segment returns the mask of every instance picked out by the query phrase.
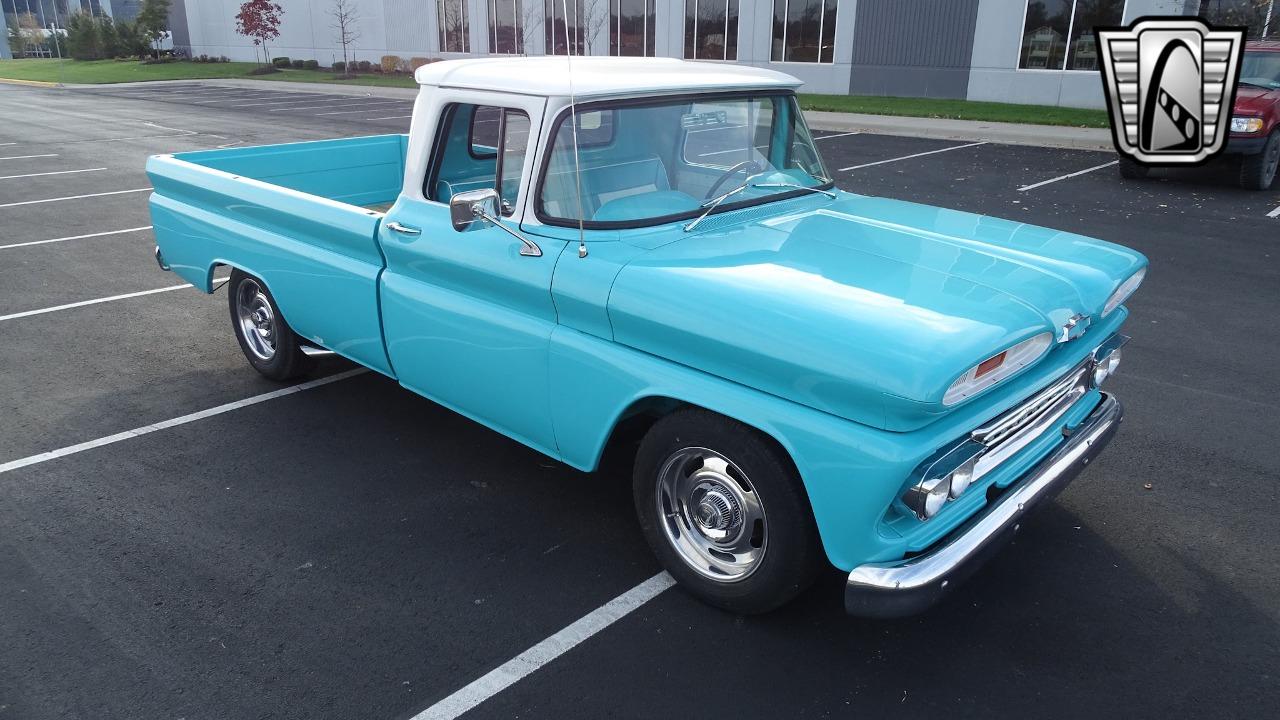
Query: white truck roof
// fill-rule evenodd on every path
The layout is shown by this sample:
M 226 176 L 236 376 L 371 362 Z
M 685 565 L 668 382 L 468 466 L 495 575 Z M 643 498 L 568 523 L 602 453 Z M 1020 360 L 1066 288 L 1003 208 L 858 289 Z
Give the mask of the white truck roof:
M 709 90 L 722 91 L 764 89 L 795 89 L 803 83 L 789 74 L 749 66 L 675 59 L 596 56 L 510 57 L 465 59 L 437 62 L 422 66 L 415 72 L 415 79 L 421 85 L 494 91 L 551 97 L 569 97 L 571 88 L 575 98 L 636 95 Z M 569 66 L 572 62 L 572 89 L 570 85 Z

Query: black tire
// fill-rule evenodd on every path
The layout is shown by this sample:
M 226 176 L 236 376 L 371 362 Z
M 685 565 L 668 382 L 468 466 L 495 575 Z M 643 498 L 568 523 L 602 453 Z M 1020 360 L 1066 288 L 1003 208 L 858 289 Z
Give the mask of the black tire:
M 1242 158 L 1239 182 L 1243 188 L 1257 191 L 1269 189 L 1274 182 L 1280 162 L 1280 128 L 1272 132 L 1262 152 L 1252 155 L 1247 155 Z
M 233 329 L 241 349 L 249 363 L 263 376 L 276 381 L 287 381 L 304 374 L 310 367 L 309 358 L 302 352 L 300 340 L 288 325 L 265 284 L 261 280 L 234 268 L 227 284 L 228 302 Z M 252 309 L 269 311 L 269 333 L 253 339 L 247 336 L 246 322 L 242 322 L 242 294 L 246 296 L 253 295 Z M 270 353 L 265 352 L 265 346 L 270 346 Z
M 638 450 L 633 475 L 633 495 L 642 531 L 657 558 L 685 590 L 712 605 L 741 614 L 765 613 L 784 604 L 811 585 L 823 565 L 824 557 L 809 501 L 792 462 L 774 442 L 755 429 L 709 411 L 691 408 L 674 412 L 656 422 L 645 435 Z M 747 504 L 759 501 L 761 523 L 751 525 L 749 544 L 754 545 L 759 537 L 760 556 L 742 578 L 714 579 L 697 570 L 669 534 L 672 529 L 685 527 L 677 517 L 659 509 L 663 472 L 671 463 L 684 478 L 701 478 L 710 466 L 686 458 L 683 453 L 710 451 L 729 463 L 728 475 Z M 686 536 L 696 540 L 695 530 Z M 744 509 L 742 517 L 751 517 Z M 743 533 L 748 523 L 741 523 Z
M 1140 164 L 1133 160 L 1127 157 L 1120 157 L 1118 166 L 1120 174 L 1124 179 L 1144 179 L 1149 176 L 1150 168 Z

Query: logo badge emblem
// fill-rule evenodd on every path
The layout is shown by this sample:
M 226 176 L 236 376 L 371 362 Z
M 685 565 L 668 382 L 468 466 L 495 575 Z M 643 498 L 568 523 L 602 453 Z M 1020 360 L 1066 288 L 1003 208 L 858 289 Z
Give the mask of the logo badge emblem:
M 1079 337 L 1085 333 L 1091 324 L 1091 320 L 1089 316 L 1081 313 L 1077 313 L 1068 319 L 1059 330 L 1057 341 L 1059 343 L 1066 343 Z
M 1116 150 L 1138 162 L 1151 165 L 1190 165 L 1200 163 L 1221 151 L 1225 146 L 1240 68 L 1245 28 L 1213 28 L 1197 17 L 1176 18 L 1142 18 L 1127 28 L 1097 28 L 1103 80 Z

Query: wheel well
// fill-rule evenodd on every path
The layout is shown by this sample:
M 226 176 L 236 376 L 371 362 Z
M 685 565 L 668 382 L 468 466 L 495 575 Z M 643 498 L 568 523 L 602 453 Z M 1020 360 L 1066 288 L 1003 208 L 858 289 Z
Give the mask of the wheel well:
M 640 442 L 649 429 L 660 419 L 676 411 L 687 408 L 695 408 L 719 415 L 749 427 L 756 432 L 778 452 L 799 476 L 795 462 L 787 448 L 773 435 L 753 424 L 704 406 L 673 398 L 660 396 L 651 396 L 634 401 L 619 417 L 605 445 L 598 468 L 602 472 L 618 472 L 629 478 Z
M 211 288 L 210 293 L 215 292 L 228 282 L 217 283 L 217 280 L 224 280 L 229 281 L 229 272 L 220 277 L 216 277 L 220 270 L 234 270 L 234 267 L 225 263 L 215 262 L 210 267 L 207 275 L 208 279 L 208 287 Z

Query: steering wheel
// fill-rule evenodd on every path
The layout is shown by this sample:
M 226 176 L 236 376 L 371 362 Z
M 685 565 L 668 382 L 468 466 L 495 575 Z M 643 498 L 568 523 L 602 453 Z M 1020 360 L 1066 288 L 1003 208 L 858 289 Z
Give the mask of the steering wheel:
M 740 172 L 746 171 L 748 176 L 764 171 L 763 168 L 753 160 L 747 160 L 738 163 L 727 170 L 713 183 L 704 197 L 704 200 L 712 199 L 718 195 L 718 191 L 727 180 Z

